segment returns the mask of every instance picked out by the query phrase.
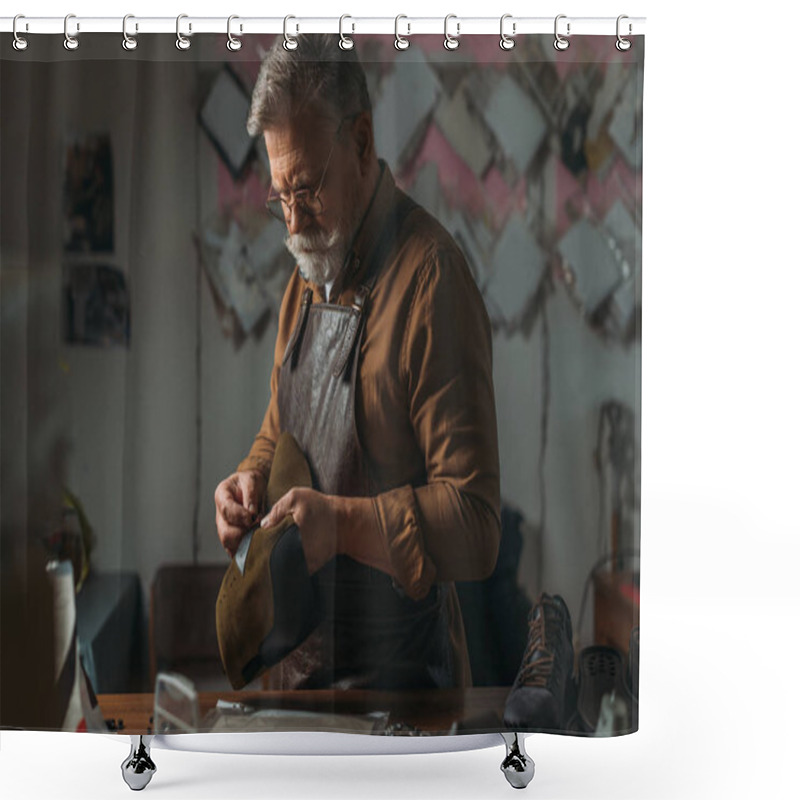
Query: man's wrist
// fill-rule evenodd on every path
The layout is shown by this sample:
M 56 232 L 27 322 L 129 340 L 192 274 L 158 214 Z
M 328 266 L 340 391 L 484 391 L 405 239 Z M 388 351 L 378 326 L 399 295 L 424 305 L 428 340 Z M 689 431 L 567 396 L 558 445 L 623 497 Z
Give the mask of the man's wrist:
M 335 495 L 331 497 L 333 503 L 336 538 L 336 551 L 338 555 L 351 555 L 351 550 L 350 544 L 352 540 L 353 521 L 355 515 L 352 507 L 352 503 L 356 498 Z
M 373 505 L 373 497 L 356 497 L 332 496 L 337 538 L 336 549 L 337 554 L 346 555 L 358 561 L 393 575 L 390 557 L 381 536 Z
M 370 551 L 375 532 L 370 528 L 374 515 L 372 509 L 372 500 L 368 497 L 333 496 L 337 539 L 337 553 L 349 556 L 362 561 L 364 553 Z

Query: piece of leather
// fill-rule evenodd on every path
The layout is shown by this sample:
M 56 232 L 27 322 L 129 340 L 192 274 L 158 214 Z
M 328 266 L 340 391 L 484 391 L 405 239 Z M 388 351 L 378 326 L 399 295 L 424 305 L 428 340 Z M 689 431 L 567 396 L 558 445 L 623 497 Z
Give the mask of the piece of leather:
M 298 529 L 290 514 L 273 526 L 259 529 L 254 533 L 247 555 L 244 575 L 232 559 L 217 596 L 216 613 L 217 636 L 224 669 L 233 688 L 239 690 L 305 639 L 318 622 L 317 588 L 308 573 Z M 285 432 L 277 442 L 267 490 L 267 498 L 270 507 L 293 487 L 311 487 L 311 477 L 307 463 L 294 438 Z
M 290 489 L 299 487 L 312 488 L 312 479 L 307 459 L 293 436 L 285 431 L 278 439 L 267 485 L 267 501 L 270 508 L 276 504 Z

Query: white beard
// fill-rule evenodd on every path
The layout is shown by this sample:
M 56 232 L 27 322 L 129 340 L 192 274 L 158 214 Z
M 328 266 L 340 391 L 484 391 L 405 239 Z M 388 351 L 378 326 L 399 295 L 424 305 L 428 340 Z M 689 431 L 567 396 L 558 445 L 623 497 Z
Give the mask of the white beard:
M 298 267 L 303 278 L 320 286 L 335 280 L 342 268 L 363 213 L 353 186 L 350 186 L 350 194 L 341 201 L 341 209 L 337 221 L 331 232 L 327 234 L 318 230 L 305 231 L 294 235 L 287 235 L 284 241 L 287 248 L 297 261 Z
M 349 245 L 349 233 L 339 224 L 329 235 L 317 232 L 309 234 L 305 232 L 287 236 L 284 241 L 287 248 L 294 257 L 303 278 L 319 285 L 323 285 L 335 279 L 343 264 Z

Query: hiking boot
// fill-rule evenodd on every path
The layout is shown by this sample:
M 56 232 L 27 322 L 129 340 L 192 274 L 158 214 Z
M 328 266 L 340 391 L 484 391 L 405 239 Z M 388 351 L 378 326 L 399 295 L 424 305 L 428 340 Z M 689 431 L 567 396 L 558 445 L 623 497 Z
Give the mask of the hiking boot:
M 574 656 L 570 615 L 563 599 L 558 595 L 552 596 L 542 593 L 530 612 L 528 620 L 528 644 L 515 680 L 506 702 L 503 723 L 510 729 L 562 730 L 568 703 L 574 697 L 574 684 L 572 676 Z

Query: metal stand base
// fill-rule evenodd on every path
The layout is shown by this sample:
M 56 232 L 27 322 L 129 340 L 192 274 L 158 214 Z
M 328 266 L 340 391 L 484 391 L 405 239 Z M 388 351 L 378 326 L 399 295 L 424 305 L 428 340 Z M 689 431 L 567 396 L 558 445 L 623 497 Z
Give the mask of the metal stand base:
M 505 743 L 507 754 L 501 765 L 501 769 L 510 785 L 515 788 L 522 789 L 528 785 L 534 776 L 535 768 L 534 762 L 525 751 L 523 736 L 514 732 L 505 733 L 501 733 Z
M 123 779 L 132 790 L 138 791 L 144 789 L 149 783 L 156 770 L 156 766 L 150 756 L 150 744 L 155 736 L 149 735 L 131 735 L 131 749 L 129 755 L 123 762 L 121 766 Z
M 123 779 L 132 790 L 138 791 L 144 789 L 149 783 L 156 771 L 156 766 L 150 755 L 150 747 L 154 735 L 131 735 L 131 751 L 121 765 Z M 506 746 L 506 756 L 501 765 L 501 769 L 512 788 L 523 789 L 528 785 L 534 776 L 535 764 L 525 750 L 523 736 L 514 732 L 502 732 L 502 736 Z

